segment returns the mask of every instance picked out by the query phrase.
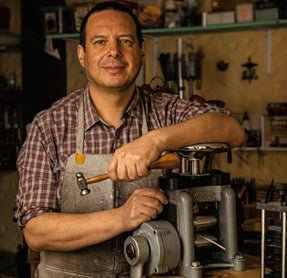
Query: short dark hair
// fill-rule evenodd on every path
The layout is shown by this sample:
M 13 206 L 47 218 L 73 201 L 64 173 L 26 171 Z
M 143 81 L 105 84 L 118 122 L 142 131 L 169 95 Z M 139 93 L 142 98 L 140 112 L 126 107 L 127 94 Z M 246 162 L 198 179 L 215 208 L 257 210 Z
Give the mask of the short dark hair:
M 79 44 L 83 46 L 83 47 L 85 51 L 86 30 L 86 26 L 88 19 L 89 18 L 91 14 L 102 11 L 107 10 L 112 10 L 124 12 L 130 15 L 134 22 L 136 26 L 137 38 L 138 38 L 139 46 L 141 47 L 144 40 L 143 38 L 141 25 L 138 19 L 135 14 L 134 14 L 130 8 L 122 4 L 113 1 L 110 1 L 106 2 L 102 2 L 93 7 L 86 15 L 82 21 L 80 29 L 80 37 Z

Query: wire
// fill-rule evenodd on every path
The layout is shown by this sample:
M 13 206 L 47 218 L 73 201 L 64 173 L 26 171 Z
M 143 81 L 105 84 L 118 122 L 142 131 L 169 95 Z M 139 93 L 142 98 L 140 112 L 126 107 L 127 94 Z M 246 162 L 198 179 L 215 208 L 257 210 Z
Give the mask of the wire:
M 195 234 L 196 236 L 201 238 L 207 241 L 208 241 L 213 244 L 217 246 L 223 250 L 226 251 L 226 248 L 216 242 L 212 240 L 207 237 L 203 236 L 199 234 Z

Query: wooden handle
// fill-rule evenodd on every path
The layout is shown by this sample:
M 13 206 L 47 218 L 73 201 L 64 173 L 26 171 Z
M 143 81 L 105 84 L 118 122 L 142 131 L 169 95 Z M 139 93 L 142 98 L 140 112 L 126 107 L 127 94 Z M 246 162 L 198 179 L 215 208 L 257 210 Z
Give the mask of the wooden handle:
M 109 175 L 107 174 L 101 174 L 103 175 L 99 175 L 86 179 L 86 184 L 88 184 L 101 181 L 105 180 L 109 178 Z
M 149 168 L 152 169 L 172 169 L 180 167 L 181 163 L 180 157 L 176 154 L 175 153 L 171 153 L 162 156 L 151 164 Z
M 172 169 L 180 167 L 181 163 L 180 157 L 178 155 L 174 153 L 170 153 L 162 156 L 151 164 L 149 168 L 150 169 Z M 109 178 L 109 175 L 107 174 L 101 174 L 103 175 L 99 175 L 86 179 L 86 184 L 102 181 Z

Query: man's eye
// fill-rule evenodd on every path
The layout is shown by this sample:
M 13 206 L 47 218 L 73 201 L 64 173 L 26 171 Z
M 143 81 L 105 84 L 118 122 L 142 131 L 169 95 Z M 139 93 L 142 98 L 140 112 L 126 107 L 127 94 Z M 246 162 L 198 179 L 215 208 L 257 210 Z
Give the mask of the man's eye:
M 103 40 L 96 40 L 98 41 L 94 41 L 94 45 L 98 45 L 99 46 L 104 45 L 105 41 Z
M 127 39 L 121 39 L 121 43 L 125 45 L 128 45 L 129 46 L 133 44 L 133 42 L 131 40 Z

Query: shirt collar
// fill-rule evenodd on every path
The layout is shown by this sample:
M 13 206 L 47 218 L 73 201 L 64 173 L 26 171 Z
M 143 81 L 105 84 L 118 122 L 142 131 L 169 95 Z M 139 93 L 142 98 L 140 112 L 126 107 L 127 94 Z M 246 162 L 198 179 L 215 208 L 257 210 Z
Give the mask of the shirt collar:
M 89 129 L 94 125 L 101 123 L 105 124 L 103 120 L 102 120 L 94 107 L 92 100 L 89 93 L 89 84 L 87 84 L 84 90 L 84 103 L 85 119 L 85 123 L 84 128 L 86 132 Z M 123 113 L 121 119 L 123 119 L 129 116 L 133 117 L 137 119 L 138 119 L 139 123 L 142 124 L 143 117 L 142 112 L 141 97 L 140 96 L 141 92 L 137 87 L 132 98 L 127 107 Z

